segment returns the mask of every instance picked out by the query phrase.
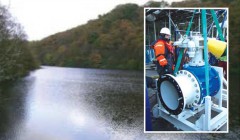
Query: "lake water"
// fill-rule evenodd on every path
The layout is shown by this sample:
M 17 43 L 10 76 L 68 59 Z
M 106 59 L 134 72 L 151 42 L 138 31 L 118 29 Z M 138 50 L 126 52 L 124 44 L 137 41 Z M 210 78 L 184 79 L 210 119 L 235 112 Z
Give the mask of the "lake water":
M 144 134 L 143 131 L 143 95 L 143 73 L 138 71 L 109 70 L 89 69 L 72 68 L 50 67 L 45 66 L 29 74 L 29 76 L 15 82 L 7 83 L 1 83 L 0 88 L 0 140 L 121 140 L 160 139 L 200 139 L 213 138 L 213 135 L 201 134 Z

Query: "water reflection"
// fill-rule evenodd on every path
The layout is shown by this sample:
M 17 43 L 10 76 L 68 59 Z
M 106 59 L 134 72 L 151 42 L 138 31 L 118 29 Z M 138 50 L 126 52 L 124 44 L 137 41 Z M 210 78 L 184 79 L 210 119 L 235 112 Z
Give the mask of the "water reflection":
M 111 97 L 110 102 L 114 100 L 119 100 L 117 94 L 138 94 L 138 96 L 142 98 L 143 94 L 141 92 L 143 87 L 142 83 L 141 73 L 128 71 L 84 69 L 63 68 L 51 67 L 44 67 L 32 73 L 17 84 L 13 84 L 8 87 L 4 86 L 0 88 L 5 90 L 3 95 L 9 96 L 8 98 L 4 97 L 1 98 L 1 102 L 5 99 L 9 99 L 13 100 L 4 105 L 5 110 L 1 110 L 1 114 L 7 115 L 5 118 L 1 117 L 1 139 L 32 140 L 56 140 L 101 139 L 115 139 L 124 136 L 117 130 L 113 130 L 115 124 L 110 123 L 107 116 L 111 116 L 112 114 L 108 112 L 108 108 L 103 109 L 104 105 L 99 107 L 101 99 L 108 104 L 109 104 L 107 97 Z M 17 95 L 24 99 L 20 101 L 14 100 L 17 96 Z M 15 107 L 15 111 L 9 110 L 9 106 Z M 14 112 L 22 112 L 17 115 L 10 114 Z M 2 123 L 8 119 L 9 119 L 9 124 Z M 115 117 L 114 122 L 119 122 L 116 115 Z M 22 103 L 21 107 L 16 103 Z M 17 124 L 12 123 L 17 120 Z M 10 116 L 15 116 L 15 118 L 11 118 Z M 116 93 L 116 97 L 112 96 Z M 119 102 L 119 106 L 121 106 L 121 102 Z M 142 104 L 139 108 L 143 108 Z M 12 128 L 8 127 L 12 124 Z M 139 101 L 143 104 L 142 100 Z M 121 129 L 125 130 L 122 126 Z
M 48 67 L 44 67 L 32 73 L 27 77 L 22 80 L 12 83 L 1 84 L 0 89 L 0 139 L 4 140 L 8 139 L 13 140 L 90 140 L 94 139 L 101 140 L 121 140 L 158 139 L 200 139 L 213 138 L 211 135 L 203 134 L 143 134 L 143 75 L 141 72 L 131 71 L 105 70 L 68 68 Z
M 68 140 L 72 140 L 81 138 L 88 139 L 108 139 L 108 135 L 103 135 L 104 129 L 105 127 L 100 125 L 102 125 L 100 120 L 96 121 L 92 116 L 94 116 L 94 112 L 89 110 L 85 97 L 89 92 L 88 86 L 83 86 L 95 81 L 91 81 L 83 82 L 87 79 L 85 72 L 74 69 L 68 69 L 54 68 L 48 69 L 48 66 L 43 69 L 39 70 L 35 73 L 29 76 L 31 77 L 35 77 L 36 80 L 29 91 L 29 96 L 27 102 L 28 114 L 26 119 L 24 131 L 18 136 L 18 139 L 25 140 L 37 139 L 62 140 L 60 139 Z
M 10 139 L 10 140 L 14 139 L 14 136 L 19 134 L 19 130 L 21 130 L 22 124 L 25 118 L 26 110 L 25 102 L 26 100 L 26 92 L 24 92 L 28 90 L 28 85 L 32 85 L 24 80 L 17 80 L 19 81 L 12 82 L 8 82 L 0 83 L 0 138 L 1 140 L 5 140 Z

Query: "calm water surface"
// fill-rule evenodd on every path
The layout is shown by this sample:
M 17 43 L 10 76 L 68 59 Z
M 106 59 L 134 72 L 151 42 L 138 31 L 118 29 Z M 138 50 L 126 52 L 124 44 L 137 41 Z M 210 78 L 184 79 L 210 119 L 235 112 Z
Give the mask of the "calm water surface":
M 143 124 L 142 120 L 135 124 L 134 118 L 128 118 L 128 111 L 115 112 L 126 106 L 121 104 L 133 105 L 133 103 L 125 102 L 131 100 L 127 99 L 122 100 L 117 98 L 137 97 L 135 98 L 140 100 L 137 104 L 139 104 L 142 112 L 143 89 L 142 73 L 134 71 L 104 70 L 67 68 L 49 67 L 42 67 L 41 69 L 37 70 L 22 80 L 12 83 L 5 83 L 1 84 L 0 105 L 1 103 L 1 125 L 0 138 L 3 139 L 26 140 L 62 140 L 93 139 L 117 139 L 124 136 L 126 132 L 123 124 L 125 119 L 135 126 L 139 126 Z M 137 119 L 142 118 L 143 112 L 135 116 Z M 114 102 L 120 104 L 112 105 Z M 134 108 L 139 110 L 139 106 Z M 137 129 L 132 131 L 133 134 Z
M 203 139 L 208 138 L 208 135 L 192 134 L 143 134 L 143 73 L 135 71 L 107 70 L 71 68 L 49 67 L 43 67 L 33 72 L 28 76 L 21 80 L 9 83 L 2 83 L 0 86 L 0 139 L 3 140 L 114 140 L 165 139 L 171 139 L 175 138 L 182 139 Z

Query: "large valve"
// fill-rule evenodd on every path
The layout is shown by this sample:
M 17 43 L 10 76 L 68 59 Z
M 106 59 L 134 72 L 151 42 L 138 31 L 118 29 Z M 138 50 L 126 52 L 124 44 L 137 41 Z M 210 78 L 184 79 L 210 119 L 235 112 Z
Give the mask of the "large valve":
M 160 86 L 160 100 L 163 106 L 166 110 L 172 114 L 177 115 L 181 113 L 185 108 L 190 108 L 192 107 L 200 101 L 200 87 L 197 80 L 193 74 L 185 70 L 181 70 L 177 72 L 176 76 L 170 75 L 171 74 L 167 74 L 161 79 Z
M 170 113 L 176 115 L 180 114 L 184 109 L 193 107 L 204 102 L 204 97 L 207 96 L 206 90 L 205 69 L 205 64 L 203 58 L 203 38 L 199 35 L 197 36 L 192 36 L 188 38 L 186 37 L 177 42 L 175 42 L 179 47 L 183 48 L 187 48 L 187 53 L 191 59 L 190 62 L 183 66 L 183 70 L 178 71 L 175 76 L 170 74 L 166 74 L 162 76 L 159 87 L 160 100 L 164 108 Z M 210 66 L 207 66 L 209 73 L 209 93 L 211 97 L 217 94 L 220 88 L 220 79 L 218 73 L 215 69 Z M 212 45 L 211 48 L 215 48 Z

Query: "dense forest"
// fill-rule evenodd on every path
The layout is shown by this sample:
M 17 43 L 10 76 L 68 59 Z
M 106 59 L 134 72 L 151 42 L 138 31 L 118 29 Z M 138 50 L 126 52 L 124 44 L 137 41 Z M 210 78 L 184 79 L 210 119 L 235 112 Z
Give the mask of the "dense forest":
M 98 19 L 88 21 L 88 23 L 84 25 L 79 26 L 70 30 L 53 35 L 46 38 L 40 41 L 32 42 L 30 43 L 33 50 L 37 57 L 42 63 L 44 65 L 53 65 L 71 67 L 88 67 L 97 68 L 120 69 L 129 69 L 142 70 L 143 68 L 143 22 L 143 8 L 135 4 L 128 4 L 124 5 L 120 5 L 118 6 L 110 12 L 104 15 L 99 15 Z
M 38 65 L 33 57 L 32 53 L 31 52 L 28 47 L 27 48 L 28 43 L 26 39 L 26 36 L 20 24 L 16 23 L 9 12 L 8 11 L 5 7 L 0 5 L 0 82 L 7 80 L 12 80 L 23 76 L 27 74 L 29 71 L 34 69 L 38 67 Z
M 130 4 L 120 5 L 105 15 L 99 15 L 98 19 L 90 20 L 87 24 L 76 27 L 64 32 L 58 33 L 48 37 L 40 41 L 30 42 L 31 48 L 43 65 L 53 65 L 71 67 L 81 67 L 125 69 L 143 70 L 143 29 L 143 7 L 212 7 L 229 7 L 230 25 L 230 58 L 231 62 L 230 65 L 232 71 L 236 72 L 240 71 L 240 67 L 237 65 L 240 60 L 235 57 L 240 55 L 240 52 L 237 46 L 239 46 L 239 29 L 237 25 L 239 25 L 239 12 L 235 12 L 239 10 L 239 0 L 212 0 L 208 1 L 204 0 L 201 1 L 197 0 L 189 0 L 181 2 L 174 2 L 170 5 L 164 1 L 159 2 L 149 1 L 142 7 L 134 4 Z

